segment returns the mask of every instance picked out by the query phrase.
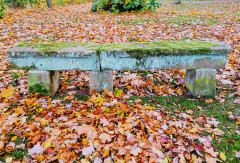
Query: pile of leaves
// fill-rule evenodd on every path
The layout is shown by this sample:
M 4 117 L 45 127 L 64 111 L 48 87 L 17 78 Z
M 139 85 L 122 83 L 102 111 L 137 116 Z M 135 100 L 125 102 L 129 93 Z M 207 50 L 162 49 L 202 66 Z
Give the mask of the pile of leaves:
M 194 2 L 188 5 L 178 6 L 164 5 L 153 13 L 125 13 L 118 15 L 110 13 L 91 13 L 91 2 L 80 5 L 69 5 L 51 9 L 25 9 L 17 11 L 10 11 L 0 22 L 0 152 L 0 161 L 5 162 L 57 161 L 62 162 L 114 162 L 118 160 L 122 162 L 214 162 L 220 161 L 239 162 L 240 152 L 240 131 L 239 127 L 240 121 L 239 115 L 240 109 L 240 26 L 240 8 L 239 2 L 227 3 Z M 217 95 L 215 99 L 193 99 L 189 96 L 184 84 L 184 71 L 175 70 L 127 71 L 114 71 L 114 92 L 105 91 L 102 95 L 89 91 L 89 76 L 87 71 L 63 71 L 61 76 L 62 80 L 61 87 L 56 96 L 52 98 L 35 94 L 28 94 L 27 85 L 27 79 L 28 71 L 18 70 L 13 70 L 6 55 L 6 50 L 21 42 L 95 42 L 99 43 L 145 41 L 157 41 L 160 40 L 219 40 L 231 46 L 234 50 L 229 55 L 225 69 L 217 70 Z

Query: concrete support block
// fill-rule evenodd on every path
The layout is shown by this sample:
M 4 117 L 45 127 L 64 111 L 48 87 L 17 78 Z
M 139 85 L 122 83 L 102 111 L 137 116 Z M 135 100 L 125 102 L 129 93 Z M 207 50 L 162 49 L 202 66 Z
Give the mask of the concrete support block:
M 90 91 L 96 90 L 94 91 L 101 93 L 99 92 L 103 92 L 106 89 L 110 90 L 108 91 L 113 91 L 113 72 L 108 70 L 104 70 L 106 71 L 90 71 L 89 73 L 89 77 Z
M 54 96 L 55 94 L 58 90 L 60 83 L 60 75 L 59 71 L 45 71 L 31 70 L 29 71 L 28 82 L 28 88 L 31 93 L 41 93 L 39 94 L 45 95 Z
M 187 69 L 185 77 L 185 82 L 186 86 L 190 91 L 193 96 L 197 96 L 200 95 L 204 97 L 214 97 L 216 93 L 216 70 L 214 69 L 202 68 L 204 69 Z

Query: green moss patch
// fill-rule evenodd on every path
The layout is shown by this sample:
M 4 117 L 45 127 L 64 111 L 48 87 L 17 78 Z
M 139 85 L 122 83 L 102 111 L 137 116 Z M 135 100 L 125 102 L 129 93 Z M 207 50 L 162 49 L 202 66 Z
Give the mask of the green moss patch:
M 43 87 L 43 86 L 39 84 L 35 84 L 35 85 L 29 87 L 29 91 L 32 93 L 38 93 L 44 95 L 48 94 L 48 93 L 47 89 Z
M 84 46 L 88 44 L 86 43 L 70 42 L 71 43 L 65 42 L 60 42 L 58 43 L 21 43 L 16 46 L 19 47 L 31 47 L 36 48 L 44 52 L 49 52 L 53 51 L 67 47 L 71 47 Z
M 131 54 L 137 58 L 139 54 L 154 55 L 158 55 L 179 54 L 184 54 L 188 53 L 195 54 L 206 54 L 212 52 L 212 47 L 215 46 L 219 46 L 220 44 L 210 42 L 202 41 L 159 41 L 157 42 L 145 42 L 123 43 L 107 43 L 103 44 L 83 43 L 72 42 L 72 43 L 63 42 L 59 43 L 22 43 L 16 46 L 19 47 L 31 47 L 36 48 L 44 52 L 53 52 L 59 49 L 61 49 L 67 47 L 81 47 L 79 46 L 86 48 L 86 50 L 95 50 L 98 55 L 100 53 L 98 52 L 107 51 L 117 51 L 128 52 L 126 53 Z

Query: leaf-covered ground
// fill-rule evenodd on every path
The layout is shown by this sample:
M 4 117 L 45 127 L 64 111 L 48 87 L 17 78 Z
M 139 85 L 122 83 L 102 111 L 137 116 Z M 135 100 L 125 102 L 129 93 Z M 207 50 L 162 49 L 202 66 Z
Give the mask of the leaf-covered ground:
M 0 20 L 0 124 L 0 161 L 5 162 L 75 162 L 175 162 L 240 162 L 240 157 L 240 66 L 240 2 L 212 1 L 214 2 L 198 1 L 188 2 L 184 0 L 182 5 L 173 6 L 170 1 L 163 1 L 161 7 L 156 12 L 146 13 L 125 13 L 118 15 L 110 13 L 89 13 L 92 3 L 86 3 L 79 5 L 68 5 L 61 7 L 57 6 L 51 10 L 43 8 L 37 9 L 10 10 L 3 20 Z M 183 83 L 185 72 L 181 70 L 121 71 L 114 72 L 114 92 L 105 91 L 103 94 L 89 93 L 88 72 L 82 71 L 63 71 L 61 88 L 55 97 L 42 96 L 38 94 L 28 94 L 27 87 L 27 71 L 11 69 L 8 58 L 5 53 L 7 49 L 12 47 L 21 42 L 96 42 L 100 43 L 113 42 L 157 41 L 160 40 L 216 40 L 223 41 L 234 49 L 229 55 L 225 70 L 218 70 L 217 79 L 217 95 L 215 99 L 192 98 Z

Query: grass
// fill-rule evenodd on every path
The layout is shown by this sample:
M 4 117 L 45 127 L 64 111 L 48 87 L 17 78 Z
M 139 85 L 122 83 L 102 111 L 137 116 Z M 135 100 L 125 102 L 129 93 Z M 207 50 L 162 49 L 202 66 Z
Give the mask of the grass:
M 240 17 L 240 13 L 234 13 L 233 15 L 237 17 Z
M 227 162 L 232 162 L 236 163 L 240 162 L 240 158 L 235 157 L 235 152 L 240 152 L 240 135 L 234 133 L 239 129 L 239 125 L 235 124 L 235 122 L 231 121 L 227 118 L 228 116 L 228 112 L 232 112 L 233 116 L 235 114 L 240 115 L 239 108 L 240 110 L 240 105 L 233 102 L 237 97 L 229 97 L 226 93 L 226 101 L 223 103 L 218 102 L 215 98 L 212 103 L 208 103 L 204 100 L 198 99 L 188 99 L 181 97 L 165 96 L 167 97 L 158 96 L 144 97 L 134 96 L 130 97 L 129 101 L 131 105 L 135 99 L 141 99 L 143 104 L 149 104 L 149 103 L 157 108 L 163 108 L 171 114 L 176 114 L 173 110 L 178 110 L 185 114 L 188 109 L 193 111 L 192 115 L 196 118 L 203 114 L 209 117 L 213 117 L 217 119 L 220 123 L 217 127 L 221 130 L 226 133 L 222 136 L 218 136 L 217 140 L 215 135 L 213 140 L 213 144 L 217 149 L 218 152 L 222 152 L 226 154 L 227 158 Z M 202 136 L 207 134 L 205 133 L 201 133 Z
M 14 150 L 8 151 L 5 149 L 4 148 L 1 152 L 0 159 L 0 161 L 6 162 L 5 161 L 7 157 L 12 157 L 14 160 L 19 159 L 23 159 L 24 156 L 27 156 L 28 152 L 27 153 L 27 148 L 23 149 L 14 147 L 16 148 L 12 149 Z M 25 139 L 18 136 L 17 137 L 14 141 L 13 141 L 15 144 L 15 146 L 22 144 L 25 144 L 25 148 L 27 145 L 27 143 Z M 9 136 L 9 140 L 10 140 L 14 137 L 16 137 L 16 135 L 14 133 L 10 132 L 5 135 L 8 136 Z
M 214 24 L 212 25 L 218 24 L 217 21 L 216 21 L 212 19 L 209 20 L 204 17 L 200 16 L 193 16 L 189 17 L 183 16 L 179 15 L 181 16 L 172 17 L 168 19 L 163 20 L 168 24 L 178 24 L 178 25 L 195 22 L 204 22 L 208 24 Z

